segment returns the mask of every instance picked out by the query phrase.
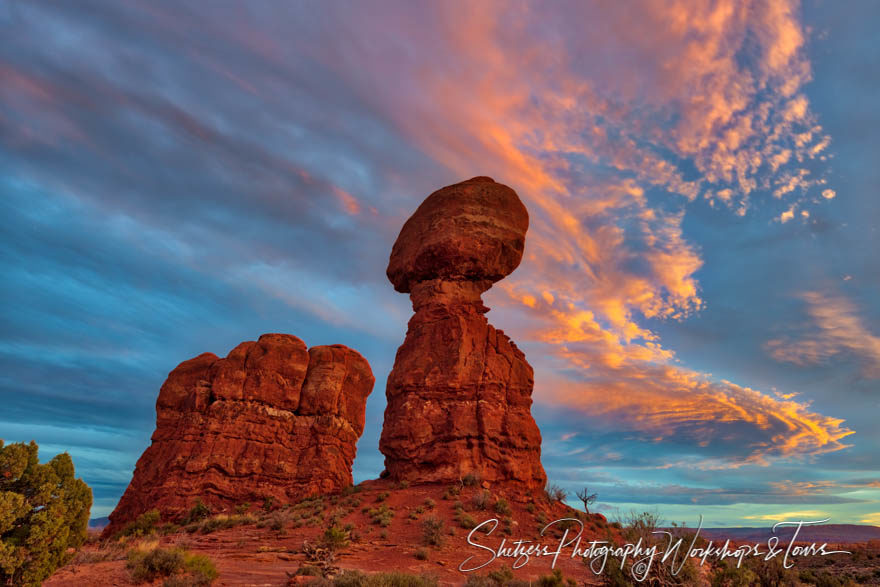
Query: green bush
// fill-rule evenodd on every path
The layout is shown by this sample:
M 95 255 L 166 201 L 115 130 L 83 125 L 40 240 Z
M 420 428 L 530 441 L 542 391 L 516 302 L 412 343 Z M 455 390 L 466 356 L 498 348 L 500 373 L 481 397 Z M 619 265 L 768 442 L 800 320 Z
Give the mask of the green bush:
M 497 513 L 501 515 L 511 515 L 511 508 L 507 500 L 502 497 L 497 500 L 495 504 L 494 508 Z
M 38 585 L 74 556 L 68 549 L 78 549 L 86 539 L 89 514 L 92 502 L 92 490 L 80 479 L 76 479 L 72 460 L 67 453 L 59 454 L 45 464 L 39 464 L 37 443 L 14 443 L 7 445 L 0 439 L 0 584 Z
M 476 528 L 477 524 L 476 520 L 468 514 L 461 510 L 457 510 L 457 521 L 463 529 L 471 529 Z
M 180 548 L 171 548 L 167 549 L 158 547 L 147 551 L 139 550 L 133 550 L 129 552 L 126 568 L 130 571 L 132 580 L 136 583 L 154 582 L 159 579 L 167 578 L 163 585 L 176 587 L 189 586 L 204 586 L 209 585 L 219 576 L 213 562 L 207 557 L 190 553 Z
M 157 530 L 157 526 L 160 520 L 160 512 L 154 509 L 144 513 L 137 517 L 135 521 L 128 524 L 119 532 L 119 536 L 131 536 L 136 537 L 147 536 L 153 533 Z
M 185 518 L 180 522 L 185 525 L 200 521 L 211 516 L 211 509 L 200 500 L 202 499 L 197 499 L 194 505 L 190 510 Z
M 183 551 L 178 549 L 169 549 L 155 548 L 148 551 L 130 550 L 126 567 L 130 572 L 132 580 L 137 583 L 151 582 L 161 578 L 167 577 L 182 570 L 184 565 L 184 558 Z
M 372 520 L 373 523 L 385 527 L 389 526 L 394 516 L 394 512 L 384 503 L 377 508 L 370 508 L 367 513 Z
M 190 576 L 192 586 L 210 585 L 218 576 L 218 572 L 212 560 L 206 556 L 188 553 L 184 553 L 184 569 Z M 168 582 L 166 580 L 166 587 Z
M 330 550 L 337 550 L 346 546 L 349 542 L 349 532 L 337 526 L 331 526 L 325 530 L 323 537 L 323 544 Z

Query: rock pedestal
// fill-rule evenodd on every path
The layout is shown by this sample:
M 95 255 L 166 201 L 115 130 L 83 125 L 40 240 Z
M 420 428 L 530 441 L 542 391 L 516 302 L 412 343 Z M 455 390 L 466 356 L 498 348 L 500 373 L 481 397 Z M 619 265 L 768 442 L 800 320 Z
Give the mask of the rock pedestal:
M 453 482 L 473 473 L 488 483 L 513 482 L 526 489 L 543 488 L 547 478 L 540 462 L 541 435 L 530 411 L 534 374 L 524 355 L 506 335 L 489 324 L 481 294 L 520 265 L 529 220 L 527 210 L 512 189 L 483 176 L 437 190 L 427 198 L 405 224 L 392 250 L 387 275 L 397 291 L 410 294 L 414 312 L 403 345 L 399 348 L 386 388 L 387 404 L 379 449 L 385 456 L 386 472 L 393 480 L 415 482 Z

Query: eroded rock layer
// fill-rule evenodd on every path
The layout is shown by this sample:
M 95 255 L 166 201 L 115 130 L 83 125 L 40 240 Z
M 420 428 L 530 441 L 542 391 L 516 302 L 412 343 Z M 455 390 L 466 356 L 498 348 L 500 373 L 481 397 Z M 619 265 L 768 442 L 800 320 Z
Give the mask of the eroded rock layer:
M 485 482 L 514 482 L 527 489 L 543 487 L 547 479 L 540 461 L 541 434 L 530 412 L 533 372 L 524 355 L 506 335 L 489 324 L 481 294 L 520 265 L 528 223 L 528 212 L 512 189 L 483 176 L 440 189 L 429 196 L 405 224 L 392 250 L 387 273 L 396 290 L 410 295 L 414 310 L 403 345 L 399 349 L 386 388 L 387 404 L 380 444 L 387 472 L 393 479 L 414 482 L 458 481 L 472 472 Z
M 288 502 L 352 485 L 351 467 L 356 453 L 356 443 L 364 429 L 366 400 L 375 382 L 368 362 L 355 351 L 342 345 L 307 347 L 298 337 L 282 334 L 265 334 L 256 341 L 244 342 L 231 351 L 225 359 L 206 352 L 175 367 L 161 388 L 156 406 L 158 422 L 150 445 L 138 461 L 131 483 L 110 518 L 110 534 L 148 509 L 158 509 L 165 520 L 177 519 L 200 499 L 215 511 L 243 502 L 260 503 L 267 498 Z

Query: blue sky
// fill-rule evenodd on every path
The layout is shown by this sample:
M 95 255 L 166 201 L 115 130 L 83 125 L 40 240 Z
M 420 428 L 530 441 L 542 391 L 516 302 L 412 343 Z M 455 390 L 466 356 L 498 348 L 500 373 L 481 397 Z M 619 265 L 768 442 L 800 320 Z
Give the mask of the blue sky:
M 168 372 L 181 361 L 208 350 L 219 355 L 266 332 L 292 332 L 310 345 L 344 343 L 363 353 L 377 376 L 353 473 L 357 481 L 379 475 L 384 384 L 411 311 L 407 297 L 396 293 L 383 275 L 392 243 L 407 216 L 435 188 L 483 174 L 517 189 L 532 218 L 521 268 L 486 294 L 490 320 L 517 341 L 537 371 L 533 412 L 542 430 L 545 468 L 553 481 L 571 490 L 590 485 L 606 513 L 654 508 L 667 519 L 695 523 L 701 513 L 709 525 L 753 525 L 793 517 L 880 524 L 879 335 L 877 228 L 880 217 L 876 96 L 880 94 L 876 3 L 645 2 L 636 11 L 601 3 L 555 3 L 552 11 L 530 3 L 381 3 L 303 2 L 280 4 L 83 2 L 75 6 L 0 2 L 0 264 L 4 277 L 0 297 L 0 439 L 39 442 L 44 458 L 66 449 L 95 493 L 95 517 L 112 510 L 153 430 L 155 394 Z

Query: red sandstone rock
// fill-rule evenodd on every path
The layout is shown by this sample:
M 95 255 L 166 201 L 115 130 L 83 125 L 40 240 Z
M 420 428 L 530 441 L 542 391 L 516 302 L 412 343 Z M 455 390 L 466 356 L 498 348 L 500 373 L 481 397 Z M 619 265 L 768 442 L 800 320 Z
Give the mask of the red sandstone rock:
M 529 220 L 527 210 L 512 189 L 487 177 L 476 177 L 466 181 L 440 189 L 429 196 L 404 225 L 392 249 L 387 275 L 397 291 L 410 294 L 413 284 L 433 279 L 456 281 L 488 281 L 487 289 L 495 282 L 510 274 L 520 264 Z
M 543 487 L 547 479 L 540 461 L 541 434 L 530 412 L 533 372 L 524 355 L 508 337 L 488 324 L 480 294 L 514 270 L 521 260 L 529 214 L 512 189 L 483 176 L 437 190 L 422 203 L 404 226 L 392 250 L 387 275 L 398 291 L 409 292 L 415 313 L 409 323 L 406 338 L 399 350 L 386 387 L 387 404 L 380 446 L 390 478 L 415 482 L 455 481 L 472 472 L 487 482 L 513 482 L 528 490 Z
M 110 535 L 145 511 L 159 509 L 165 520 L 177 519 L 199 499 L 216 511 L 241 502 L 256 503 L 270 497 L 285 502 L 336 490 L 352 484 L 351 468 L 365 421 L 365 403 L 375 381 L 369 365 L 359 353 L 342 345 L 307 347 L 298 337 L 281 334 L 265 334 L 257 342 L 243 342 L 222 359 L 208 352 L 184 362 L 172 371 L 161 388 L 157 402 L 157 426 L 150 445 L 138 461 L 133 479 L 113 513 L 105 533 Z

